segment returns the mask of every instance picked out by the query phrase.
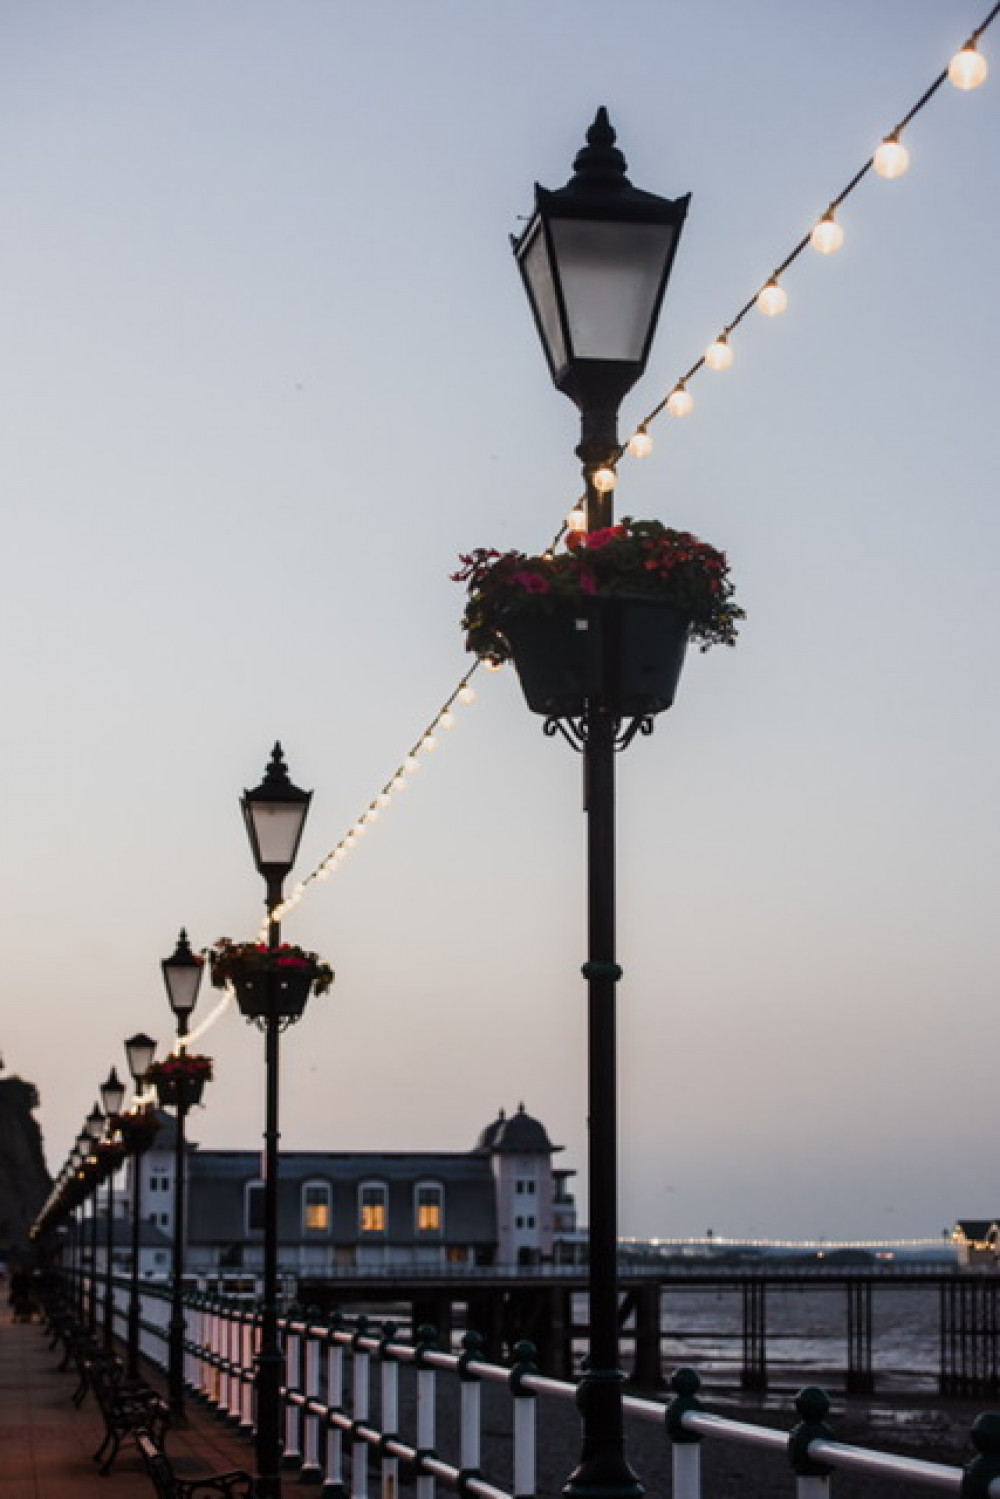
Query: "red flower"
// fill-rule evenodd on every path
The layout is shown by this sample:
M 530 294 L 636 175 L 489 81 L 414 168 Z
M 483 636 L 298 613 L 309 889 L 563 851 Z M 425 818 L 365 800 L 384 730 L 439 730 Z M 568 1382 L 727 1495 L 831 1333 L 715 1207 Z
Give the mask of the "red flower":
M 585 544 L 588 549 L 595 550 L 602 548 L 612 541 L 625 535 L 625 528 L 619 525 L 605 528 L 587 533 L 585 537 Z

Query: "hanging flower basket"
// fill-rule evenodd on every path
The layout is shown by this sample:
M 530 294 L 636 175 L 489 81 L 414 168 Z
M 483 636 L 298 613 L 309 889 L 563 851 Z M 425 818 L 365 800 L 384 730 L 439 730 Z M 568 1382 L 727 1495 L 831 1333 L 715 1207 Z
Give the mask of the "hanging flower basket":
M 116 1116 L 117 1127 L 123 1138 L 125 1153 L 131 1155 L 141 1155 L 151 1147 L 160 1129 L 160 1122 L 154 1110 L 148 1109 L 135 1113 L 127 1113 Z
M 212 983 L 220 989 L 232 984 L 240 1011 L 246 1019 L 294 1021 L 300 1018 L 311 993 L 322 994 L 332 986 L 334 971 L 314 953 L 290 944 L 269 947 L 265 944 L 236 943 L 221 938 L 209 954 Z
M 190 1108 L 201 1102 L 205 1084 L 212 1078 L 213 1066 L 211 1058 L 193 1053 L 181 1052 L 169 1056 L 161 1062 L 153 1062 L 146 1077 L 156 1088 L 160 1106 Z
M 95 1153 L 97 1160 L 97 1170 L 100 1181 L 104 1182 L 118 1169 L 125 1157 L 126 1151 L 121 1141 L 102 1140 L 95 1145 Z
M 619 717 L 658 714 L 673 703 L 689 638 L 707 650 L 712 644 L 733 644 L 743 611 L 734 603 L 725 555 L 686 532 L 675 531 L 657 522 L 625 519 L 619 525 L 588 533 L 569 533 L 566 552 L 530 556 L 480 549 L 462 558 L 462 569 L 453 577 L 467 584 L 469 596 L 463 621 L 468 648 L 487 661 L 513 660 L 530 709 L 550 717 L 579 716 L 590 702 Z
M 566 600 L 545 611 L 524 610 L 505 617 L 503 626 L 523 693 L 531 711 L 550 717 L 576 717 L 583 713 L 588 701 L 596 701 L 616 718 L 654 715 L 672 706 L 683 665 L 689 636 L 689 617 L 671 605 L 642 597 L 615 596 L 578 602 Z

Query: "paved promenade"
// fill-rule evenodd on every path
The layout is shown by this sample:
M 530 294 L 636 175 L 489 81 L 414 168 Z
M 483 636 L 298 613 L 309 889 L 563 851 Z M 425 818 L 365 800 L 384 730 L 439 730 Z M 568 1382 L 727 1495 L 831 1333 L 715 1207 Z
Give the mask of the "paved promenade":
M 0 1306 L 0 1499 L 152 1499 L 153 1489 L 129 1443 L 125 1443 L 109 1475 L 101 1478 L 91 1456 L 102 1439 L 103 1427 L 91 1393 L 78 1410 L 70 1398 L 78 1383 L 75 1372 L 58 1373 L 59 1351 L 49 1349 L 49 1338 L 40 1324 L 12 1323 L 7 1305 Z M 189 1426 L 168 1432 L 167 1450 L 177 1472 L 186 1479 L 239 1468 L 253 1470 L 252 1445 L 220 1424 L 196 1401 L 188 1402 Z M 143 1371 L 161 1390 L 163 1384 L 156 1372 Z

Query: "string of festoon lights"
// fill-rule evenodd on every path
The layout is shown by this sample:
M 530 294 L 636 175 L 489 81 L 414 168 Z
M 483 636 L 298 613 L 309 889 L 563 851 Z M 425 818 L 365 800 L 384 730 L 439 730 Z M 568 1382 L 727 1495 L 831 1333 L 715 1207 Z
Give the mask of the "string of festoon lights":
M 642 420 L 608 466 L 592 475 L 595 487 L 607 493 L 617 482 L 616 464 L 622 457 L 647 458 L 654 448 L 649 429 L 663 414 L 679 419 L 691 413 L 695 402 L 688 385 L 704 370 L 726 372 L 733 364 L 732 336 L 753 310 L 771 319 L 786 311 L 788 299 L 782 278 L 808 248 L 827 256 L 842 246 L 845 234 L 836 213 L 870 172 L 888 181 L 903 175 L 909 167 L 909 152 L 901 139 L 905 130 L 947 81 L 963 92 L 977 89 L 988 77 L 988 64 L 979 49 L 979 39 L 1000 14 L 999 0 L 943 69 L 828 205 L 819 218 L 775 267 L 700 355 Z M 279 920 L 295 909 L 313 886 L 327 881 L 413 778 L 456 721 L 456 708 L 476 701 L 470 679 L 483 663 L 477 661 L 463 676 L 369 804 L 315 868 L 295 885 L 273 914 Z M 571 507 L 551 545 L 555 546 L 567 531 L 583 529 L 586 520 L 580 498 Z M 229 993 L 185 1040 L 191 1043 L 213 1025 L 230 1004 Z M 259 928 L 258 940 L 267 941 L 267 921 Z
M 836 212 L 871 172 L 887 181 L 903 175 L 909 167 L 909 153 L 900 136 L 946 82 L 965 92 L 978 88 L 988 77 L 988 65 L 977 44 L 1000 13 L 998 0 L 947 65 L 877 146 L 873 153 L 829 204 L 823 213 L 722 329 L 701 355 L 641 421 L 607 467 L 592 476 L 596 487 L 606 492 L 616 486 L 616 465 L 622 457 L 646 458 L 654 448 L 648 429 L 664 414 L 678 419 L 690 414 L 695 404 L 688 385 L 705 369 L 723 373 L 733 364 L 732 336 L 754 309 L 771 319 L 786 311 L 789 299 L 781 280 L 807 248 L 827 256 L 840 248 L 845 236 Z M 309 875 L 299 882 L 273 914 L 280 919 L 299 904 L 311 886 L 327 881 L 437 748 L 443 733 L 454 727 L 456 709 L 476 701 L 470 679 L 483 663 L 477 661 L 464 675 L 367 807 Z M 233 994 L 230 988 L 197 1027 L 175 1041 L 174 1050 L 185 1050 L 218 1022 L 232 1004 Z M 930 1240 L 817 1242 L 816 1249 L 928 1247 Z M 554 549 L 567 530 L 583 529 L 585 521 L 581 498 L 574 502 L 550 545 Z M 727 1239 L 714 1236 L 715 1245 L 734 1243 L 765 1248 L 804 1247 L 803 1241 Z M 155 1102 L 155 1090 L 146 1087 L 135 1095 L 132 1106 Z M 663 1240 L 662 1244 L 706 1244 L 706 1240 Z M 259 940 L 267 941 L 267 922 L 259 930 Z
M 464 675 L 374 797 L 337 844 L 332 847 L 313 871 L 294 886 L 290 893 L 271 913 L 274 919 L 280 920 L 300 903 L 310 886 L 329 879 L 373 825 L 408 786 L 426 759 L 437 751 L 442 737 L 456 725 L 456 709 L 473 704 L 476 698 L 470 679 L 482 663 L 477 661 Z M 268 923 L 265 918 L 258 935 L 260 940 L 266 940 Z M 206 1020 L 201 1030 L 210 1022 Z
M 805 1251 L 814 1251 L 819 1254 L 847 1250 L 916 1250 L 940 1248 L 946 1235 L 939 1237 L 829 1240 L 825 1239 L 760 1238 L 715 1234 L 692 1237 L 655 1237 L 650 1239 L 622 1238 L 619 1242 L 624 1246 L 632 1245 L 638 1248 L 699 1249 L 730 1248 Z
M 827 206 L 824 212 L 769 274 L 736 314 L 726 322 L 707 348 L 638 425 L 610 463 L 592 476 L 596 489 L 609 493 L 617 482 L 615 463 L 626 455 L 643 460 L 654 450 L 648 428 L 664 414 L 679 419 L 691 414 L 695 403 L 688 384 L 705 369 L 720 373 L 732 368 L 734 356 L 730 337 L 754 309 L 767 318 L 779 317 L 788 307 L 788 296 L 781 279 L 808 248 L 824 256 L 835 253 L 844 243 L 844 231 L 836 213 L 871 171 L 887 181 L 903 176 L 909 168 L 910 155 L 900 136 L 946 82 L 965 92 L 978 88 L 988 78 L 988 64 L 978 48 L 979 39 L 1000 14 L 997 2 L 939 74 L 893 128 L 882 139 L 875 150 Z M 567 531 L 584 528 L 583 501 L 578 500 L 567 516 L 557 540 Z

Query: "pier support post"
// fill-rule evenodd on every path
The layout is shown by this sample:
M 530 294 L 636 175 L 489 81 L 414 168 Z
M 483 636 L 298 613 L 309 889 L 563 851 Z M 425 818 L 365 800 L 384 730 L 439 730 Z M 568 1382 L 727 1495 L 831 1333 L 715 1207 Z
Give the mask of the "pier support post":
M 750 1279 L 743 1284 L 743 1361 L 741 1373 L 741 1387 L 746 1390 L 765 1391 L 767 1386 L 766 1282 Z
M 869 1280 L 850 1281 L 846 1283 L 847 1301 L 847 1343 L 848 1365 L 846 1377 L 846 1393 L 857 1395 L 868 1395 L 875 1391 L 875 1379 L 872 1363 L 872 1286 Z

